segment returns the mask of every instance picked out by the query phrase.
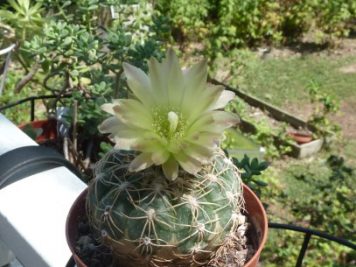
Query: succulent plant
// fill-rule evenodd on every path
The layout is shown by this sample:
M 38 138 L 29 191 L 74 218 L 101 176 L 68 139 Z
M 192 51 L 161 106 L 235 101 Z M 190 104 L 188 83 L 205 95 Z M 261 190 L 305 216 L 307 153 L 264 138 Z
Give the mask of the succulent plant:
M 238 122 L 237 116 L 221 110 L 234 96 L 232 92 L 207 84 L 207 70 L 205 60 L 187 69 L 181 70 L 176 56 L 173 50 L 168 50 L 166 57 L 161 63 L 154 59 L 150 59 L 148 75 L 127 63 L 124 68 L 128 83 L 134 97 L 130 99 L 120 99 L 104 105 L 102 109 L 113 115 L 102 123 L 99 128 L 104 133 L 109 133 L 116 145 L 115 149 L 107 154 L 96 166 L 95 179 L 89 187 L 87 203 L 90 224 L 100 235 L 101 240 L 112 249 L 114 256 L 125 266 L 200 266 L 206 264 L 228 235 L 235 232 L 244 217 L 240 215 L 243 209 L 242 184 L 239 171 L 218 147 L 222 131 Z

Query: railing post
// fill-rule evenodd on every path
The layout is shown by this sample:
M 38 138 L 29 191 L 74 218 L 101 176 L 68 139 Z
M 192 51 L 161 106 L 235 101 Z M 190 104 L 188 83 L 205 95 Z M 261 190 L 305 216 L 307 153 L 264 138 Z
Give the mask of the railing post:
M 30 120 L 31 122 L 34 121 L 35 117 L 35 99 L 33 98 L 31 98 L 31 116 Z
M 301 267 L 302 265 L 303 260 L 307 249 L 308 247 L 309 242 L 312 234 L 310 233 L 306 233 L 304 237 L 304 240 L 300 251 L 298 257 L 296 265 L 296 267 Z

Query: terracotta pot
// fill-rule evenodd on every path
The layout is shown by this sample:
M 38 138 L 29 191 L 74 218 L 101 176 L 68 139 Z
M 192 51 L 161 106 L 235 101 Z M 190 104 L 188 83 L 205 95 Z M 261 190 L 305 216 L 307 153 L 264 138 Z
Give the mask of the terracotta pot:
M 311 134 L 306 133 L 290 132 L 288 133 L 291 138 L 299 144 L 303 144 L 311 142 L 313 138 Z
M 35 137 L 37 138 L 34 140 L 38 143 L 42 143 L 49 140 L 55 140 L 57 137 L 57 121 L 54 119 L 51 119 L 47 120 L 38 120 L 27 123 L 20 124 L 18 127 L 23 130 L 28 127 L 30 127 L 34 129 L 41 129 L 42 131 L 40 135 Z
M 243 267 L 253 267 L 257 266 L 259 259 L 260 255 L 265 244 L 267 239 L 268 227 L 268 221 L 266 213 L 264 207 L 259 199 L 250 188 L 245 185 L 243 187 L 244 192 L 245 206 L 250 220 L 254 226 L 258 241 L 258 248 L 254 255 Z
M 266 213 L 262 204 L 258 198 L 251 189 L 244 185 L 243 188 L 244 192 L 245 206 L 248 213 L 248 216 L 255 228 L 256 236 L 259 245 L 257 250 L 254 255 L 243 267 L 256 267 L 258 263 L 261 252 L 264 246 L 267 239 L 268 226 L 268 222 Z M 81 218 L 85 217 L 85 202 L 88 189 L 85 189 L 78 197 L 75 201 L 69 212 L 66 223 L 66 238 L 74 259 L 78 267 L 88 267 L 80 258 L 75 251 L 75 247 L 76 241 L 78 234 L 77 230 L 77 226 Z

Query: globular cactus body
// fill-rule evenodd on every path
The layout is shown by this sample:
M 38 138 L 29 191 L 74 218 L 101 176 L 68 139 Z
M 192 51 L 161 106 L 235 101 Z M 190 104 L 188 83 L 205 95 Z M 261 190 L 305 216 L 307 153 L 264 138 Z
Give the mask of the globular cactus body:
M 240 213 L 243 208 L 242 187 L 239 173 L 235 166 L 219 151 L 215 155 L 211 164 L 205 166 L 198 174 L 194 175 L 181 171 L 177 179 L 170 181 L 166 179 L 161 169 L 154 166 L 137 173 L 128 171 L 128 166 L 135 156 L 133 152 L 115 150 L 102 159 L 96 169 L 96 178 L 89 188 L 87 204 L 89 219 L 91 224 L 101 236 L 103 242 L 112 248 L 114 255 L 126 266 L 198 266 L 206 264 L 217 247 L 222 244 L 226 236 L 235 231 L 239 223 Z

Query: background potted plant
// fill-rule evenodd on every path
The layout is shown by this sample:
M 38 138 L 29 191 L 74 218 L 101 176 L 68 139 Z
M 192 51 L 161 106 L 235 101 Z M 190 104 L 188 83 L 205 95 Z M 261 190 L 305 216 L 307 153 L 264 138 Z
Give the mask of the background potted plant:
M 78 218 L 83 215 L 86 197 L 87 216 L 95 238 L 99 238 L 103 244 L 110 248 L 114 264 L 126 266 L 199 266 L 210 264 L 225 266 L 227 261 L 233 260 L 237 266 L 243 266 L 247 256 L 247 232 L 254 232 L 249 243 L 257 242 L 255 254 L 246 266 L 255 266 L 266 238 L 267 230 L 267 218 L 262 206 L 251 190 L 242 183 L 239 170 L 218 146 L 222 132 L 239 121 L 236 115 L 221 110 L 234 97 L 234 93 L 227 91 L 222 87 L 207 84 L 207 64 L 204 60 L 188 69 L 181 70 L 178 60 L 173 50 L 169 49 L 165 59 L 160 63 L 154 58 L 150 58 L 148 76 L 141 70 L 129 64 L 124 64 L 124 71 L 134 98 L 126 99 L 118 99 L 109 104 L 104 104 L 101 108 L 114 116 L 105 120 L 98 128 L 103 133 L 110 133 L 110 137 L 117 146 L 97 164 L 94 180 L 73 206 L 67 221 L 67 238 L 73 254 L 79 253 L 74 248 L 75 244 Z M 238 246 L 243 247 L 244 252 L 234 255 L 230 254 L 230 248 Z M 76 254 L 75 258 L 79 266 L 87 266 Z M 247 230 L 247 217 L 254 226 L 254 230 Z M 82 207 L 82 215 L 76 214 Z

